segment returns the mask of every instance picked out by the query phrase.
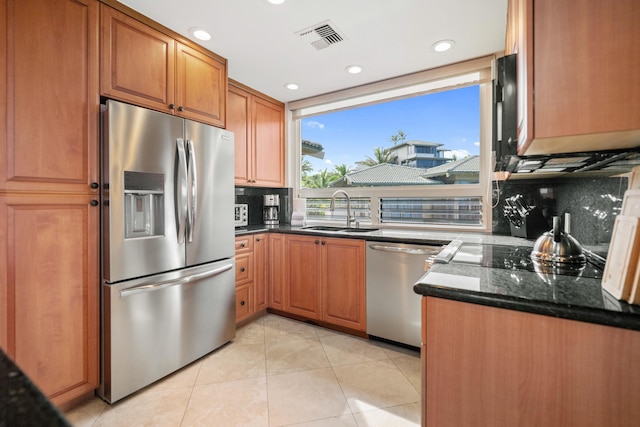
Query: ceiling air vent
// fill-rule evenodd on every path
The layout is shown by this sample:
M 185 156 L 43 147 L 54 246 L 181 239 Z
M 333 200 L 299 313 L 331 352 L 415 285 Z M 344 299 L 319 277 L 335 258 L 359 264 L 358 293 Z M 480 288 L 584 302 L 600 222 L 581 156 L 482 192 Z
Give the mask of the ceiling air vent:
M 345 38 L 330 21 L 326 21 L 296 33 L 298 35 L 305 41 L 312 45 L 315 49 L 320 50 L 345 40 Z

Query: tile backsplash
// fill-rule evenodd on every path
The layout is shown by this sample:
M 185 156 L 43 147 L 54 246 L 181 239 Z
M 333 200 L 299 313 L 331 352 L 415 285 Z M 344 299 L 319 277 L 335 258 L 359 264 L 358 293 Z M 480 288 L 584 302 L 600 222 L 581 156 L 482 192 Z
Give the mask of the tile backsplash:
M 509 223 L 503 213 L 504 199 L 520 193 L 529 206 L 536 206 L 540 209 L 551 228 L 552 218 L 557 215 L 561 216 L 567 212 L 571 214 L 571 233 L 582 245 L 608 245 L 610 241 L 615 218 L 620 212 L 625 191 L 628 185 L 628 179 L 624 177 L 575 177 L 548 180 L 518 180 L 499 182 L 494 182 L 493 201 L 493 233 L 507 235 L 511 232 Z
M 293 192 L 291 188 L 277 188 L 255 187 L 241 187 L 235 186 L 235 203 L 248 204 L 248 225 L 259 225 L 263 224 L 263 196 L 267 194 L 278 194 L 280 197 L 280 205 L 279 218 L 280 224 L 286 224 L 290 223 L 292 208 Z

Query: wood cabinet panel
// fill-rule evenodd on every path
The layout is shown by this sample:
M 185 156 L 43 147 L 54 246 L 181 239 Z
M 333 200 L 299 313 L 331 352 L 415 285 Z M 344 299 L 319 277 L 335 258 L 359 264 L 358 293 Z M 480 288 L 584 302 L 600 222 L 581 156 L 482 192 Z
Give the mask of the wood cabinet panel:
M 284 105 L 267 99 L 233 81 L 229 86 L 228 95 L 227 129 L 234 132 L 235 138 L 235 185 L 278 187 L 284 187 Z
M 189 46 L 187 41 L 179 43 L 166 28 L 162 31 L 151 21 L 130 11 L 132 17 L 104 4 L 101 7 L 101 66 L 100 71 L 101 83 L 100 87 L 102 95 L 220 127 L 225 127 L 227 84 L 227 67 L 226 60 L 204 49 L 198 50 L 197 45 Z
M 254 97 L 253 104 L 253 129 L 254 149 L 255 153 L 253 158 L 254 176 L 254 183 L 261 186 L 280 187 L 284 186 L 284 109 L 281 105 L 277 105 L 268 101 Z
M 245 236 L 235 237 L 235 252 L 238 253 L 253 252 L 253 235 L 249 235 Z
M 253 253 L 242 253 L 236 255 L 236 285 L 246 284 L 253 281 L 254 277 L 253 272 Z
M 632 425 L 640 415 L 636 399 L 640 392 L 640 332 L 442 299 L 427 297 L 423 304 L 423 324 L 425 341 L 423 352 L 426 404 L 423 408 L 426 425 L 447 426 L 474 425 L 501 426 L 623 426 Z
M 311 319 L 321 320 L 327 323 L 359 331 L 366 331 L 366 289 L 365 242 L 361 240 L 328 238 L 319 236 L 286 235 L 285 272 L 282 305 L 281 310 Z
M 227 130 L 234 131 L 234 161 L 235 183 L 241 185 L 245 185 L 249 183 L 250 179 L 250 171 L 252 170 L 251 139 L 251 121 L 250 94 L 231 85 L 228 86 L 227 108 Z
M 267 256 L 268 234 L 257 234 L 254 238 L 254 296 L 253 300 L 254 304 L 254 311 L 258 311 L 266 308 L 268 304 L 267 289 L 267 277 L 268 271 Z
M 634 47 L 640 37 L 640 4 L 634 0 L 622 0 L 609 5 L 597 0 L 577 0 L 560 2 L 552 0 L 510 0 L 506 53 L 518 53 L 518 153 L 529 155 L 568 152 L 591 151 L 636 147 L 640 136 L 640 82 L 637 78 L 637 70 L 640 65 L 640 51 Z
M 322 263 L 323 280 L 321 285 L 323 301 L 322 308 L 322 320 L 338 325 L 362 331 L 366 331 L 366 295 L 365 242 L 361 240 L 331 239 L 322 239 L 326 243 L 323 248 Z
M 4 101 L 0 107 L 0 190 L 52 190 L 68 192 L 86 193 L 90 191 L 90 184 L 98 181 L 98 122 L 99 108 L 98 85 L 98 3 L 91 0 L 78 1 L 62 0 L 55 2 L 44 0 L 8 0 L 0 6 L 2 45 L 0 49 L 0 98 Z
M 319 278 L 321 274 L 320 255 L 320 238 L 303 236 L 286 235 L 286 256 L 287 262 L 284 307 L 287 312 L 313 319 L 321 319 L 321 306 Z
M 221 127 L 225 126 L 227 83 L 226 65 L 187 46 L 178 43 L 177 48 L 177 73 L 176 95 L 177 115 L 190 119 L 201 121 Z
M 170 112 L 169 105 L 174 102 L 175 68 L 175 41 L 170 37 L 108 6 L 101 5 L 101 95 L 115 98 L 162 111 Z
M 6 351 L 45 394 L 56 404 L 62 404 L 93 390 L 98 386 L 98 347 L 99 255 L 98 251 L 99 221 L 99 207 L 91 205 L 94 196 L 0 195 L 0 223 L 1 233 L 0 270 L 3 276 L 0 286 L 0 302 L 3 308 L 2 313 L 0 343 Z
M 284 299 L 286 275 L 286 253 L 285 234 L 274 233 L 268 235 L 268 263 L 269 267 L 267 280 L 268 298 L 268 307 L 281 310 L 284 310 Z
M 637 46 L 640 41 L 640 4 L 635 0 L 620 0 L 610 4 L 597 0 L 564 1 L 538 0 L 534 3 L 534 26 L 533 30 L 535 95 L 535 120 L 536 138 L 545 138 L 640 129 L 640 80 L 637 73 L 640 68 L 640 51 Z
M 244 285 L 237 288 L 236 291 L 236 323 L 237 323 L 250 317 L 253 313 L 251 297 L 251 285 Z

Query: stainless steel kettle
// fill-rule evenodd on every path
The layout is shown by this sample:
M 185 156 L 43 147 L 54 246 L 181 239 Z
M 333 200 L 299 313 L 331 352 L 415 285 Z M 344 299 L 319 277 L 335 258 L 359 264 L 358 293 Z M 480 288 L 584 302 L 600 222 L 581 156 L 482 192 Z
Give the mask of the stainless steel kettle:
M 553 217 L 553 229 L 546 232 L 535 241 L 531 257 L 534 262 L 550 265 L 573 266 L 579 267 L 585 265 L 586 259 L 583 249 L 579 242 L 569 233 L 570 227 L 570 214 L 565 213 L 565 229 L 562 231 L 560 216 Z

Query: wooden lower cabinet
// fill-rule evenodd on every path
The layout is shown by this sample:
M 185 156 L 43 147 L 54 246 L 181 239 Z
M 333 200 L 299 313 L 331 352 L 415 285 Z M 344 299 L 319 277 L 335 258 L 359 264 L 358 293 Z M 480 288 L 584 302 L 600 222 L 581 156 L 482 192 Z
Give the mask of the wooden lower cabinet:
M 285 255 L 286 263 L 283 294 L 283 307 L 285 312 L 360 331 L 366 331 L 365 260 L 365 242 L 361 240 L 332 238 L 318 236 L 286 235 Z
M 544 426 L 548 427 L 595 426 L 619 427 L 636 425 L 640 417 L 640 332 L 528 313 L 424 296 L 422 303 L 423 311 L 422 363 L 423 383 L 423 425 L 440 427 L 459 426 Z
M 264 233 L 265 234 L 255 234 L 254 239 L 254 312 L 266 309 L 268 304 L 267 287 L 267 282 L 268 266 L 267 262 L 268 250 L 268 234 Z
M 286 234 L 273 233 L 268 235 L 268 248 L 267 252 L 268 262 L 268 280 L 267 284 L 268 302 L 268 307 L 279 310 L 285 310 L 284 302 L 286 267 Z
M 36 195 L 6 194 L 0 196 L 0 320 L 0 345 L 4 350 L 55 405 L 62 405 L 93 391 L 99 383 L 99 207 L 92 205 L 96 197 L 85 195 Z
M 236 324 L 249 318 L 260 311 L 266 309 L 266 275 L 267 267 L 266 262 L 267 234 L 257 234 L 236 237 L 235 245 L 236 251 Z

